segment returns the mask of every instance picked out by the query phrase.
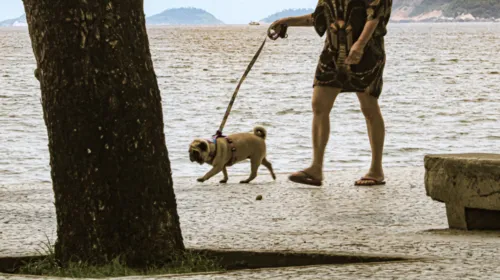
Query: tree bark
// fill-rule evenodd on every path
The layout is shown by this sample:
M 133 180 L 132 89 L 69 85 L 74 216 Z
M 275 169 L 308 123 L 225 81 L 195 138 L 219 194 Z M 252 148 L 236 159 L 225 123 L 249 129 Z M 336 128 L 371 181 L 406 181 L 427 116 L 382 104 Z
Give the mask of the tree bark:
M 184 249 L 165 139 L 160 93 L 153 67 L 145 24 L 142 0 L 23 0 L 26 12 L 33 49 L 37 63 L 36 75 L 41 85 L 43 111 L 48 133 L 51 171 L 57 217 L 57 241 L 55 245 L 56 257 L 64 264 L 70 261 L 85 261 L 95 264 L 105 263 L 118 256 L 124 257 L 128 264 L 142 266 L 161 261 L 167 261 L 175 254 Z

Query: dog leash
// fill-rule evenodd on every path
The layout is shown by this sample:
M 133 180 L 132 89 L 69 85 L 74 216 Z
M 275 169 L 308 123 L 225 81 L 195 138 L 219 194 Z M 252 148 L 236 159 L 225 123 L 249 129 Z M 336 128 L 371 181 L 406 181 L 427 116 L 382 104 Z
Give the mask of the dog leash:
M 222 121 L 219 128 L 214 136 L 214 140 L 220 137 L 224 137 L 222 133 L 224 127 L 231 111 L 233 105 L 239 90 L 242 84 L 251 70 L 261 53 L 268 38 L 274 41 L 280 38 L 287 38 L 287 30 L 288 26 L 286 24 L 280 25 L 280 33 L 275 32 L 275 30 L 270 27 L 267 32 L 267 35 L 260 47 L 247 67 L 236 88 L 233 94 L 226 111 Z

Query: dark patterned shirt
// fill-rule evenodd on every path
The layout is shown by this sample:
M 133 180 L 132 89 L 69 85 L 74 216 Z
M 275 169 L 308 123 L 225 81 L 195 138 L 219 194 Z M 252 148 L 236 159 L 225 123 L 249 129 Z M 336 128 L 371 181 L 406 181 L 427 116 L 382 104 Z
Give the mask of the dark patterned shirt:
M 328 27 L 338 19 L 342 19 L 352 26 L 354 38 L 356 40 L 362 32 L 366 22 L 375 19 L 379 17 L 380 21 L 372 37 L 386 36 L 387 31 L 386 27 L 390 17 L 392 4 L 392 0 L 319 0 L 316 8 L 313 14 L 314 26 L 317 33 L 322 36 L 328 31 Z
M 312 15 L 315 30 L 321 36 L 327 34 L 325 45 L 320 57 L 316 71 L 314 85 L 340 88 L 342 92 L 363 92 L 367 91 L 377 99 L 381 93 L 383 84 L 383 72 L 385 64 L 385 58 L 384 37 L 387 32 L 387 25 L 391 12 L 392 0 L 319 0 L 316 9 Z M 366 22 L 379 18 L 379 22 L 372 36 L 365 46 L 363 56 L 358 64 L 346 65 L 345 61 L 349 54 L 351 48 L 363 32 Z

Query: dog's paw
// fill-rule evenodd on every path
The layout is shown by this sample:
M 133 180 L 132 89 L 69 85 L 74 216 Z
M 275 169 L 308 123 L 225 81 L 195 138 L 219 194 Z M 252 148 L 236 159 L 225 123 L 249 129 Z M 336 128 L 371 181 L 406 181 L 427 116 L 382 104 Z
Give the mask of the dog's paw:
M 197 181 L 202 183 L 206 180 L 204 178 L 198 178 Z
M 247 180 L 242 180 L 244 181 L 240 181 L 240 184 L 248 184 L 251 182 Z
M 228 182 L 227 178 L 226 180 L 222 180 L 218 183 L 225 184 Z
M 273 181 L 274 180 L 278 179 L 277 178 L 276 175 L 272 174 Z

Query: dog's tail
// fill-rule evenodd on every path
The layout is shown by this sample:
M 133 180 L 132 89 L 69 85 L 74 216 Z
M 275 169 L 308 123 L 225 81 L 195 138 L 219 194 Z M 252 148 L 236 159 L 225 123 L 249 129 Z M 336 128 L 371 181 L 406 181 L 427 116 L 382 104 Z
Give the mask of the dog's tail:
M 265 140 L 267 135 L 267 132 L 265 128 L 261 126 L 257 126 L 255 127 L 254 127 L 253 131 L 255 135 Z

